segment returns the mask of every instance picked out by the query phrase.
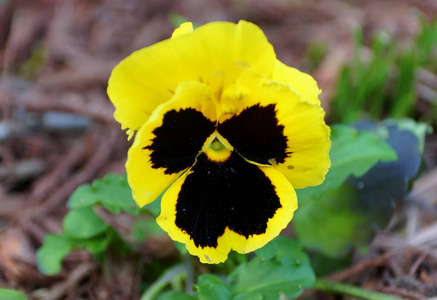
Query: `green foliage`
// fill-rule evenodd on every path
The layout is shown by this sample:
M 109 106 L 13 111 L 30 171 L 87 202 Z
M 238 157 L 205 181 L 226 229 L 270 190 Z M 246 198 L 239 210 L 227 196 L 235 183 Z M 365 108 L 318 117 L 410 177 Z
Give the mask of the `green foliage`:
M 216 268 L 217 273 L 200 275 L 194 287 L 197 299 L 277 299 L 282 295 L 290 299 L 297 298 L 305 288 L 314 287 L 315 276 L 308 257 L 302 250 L 301 245 L 329 256 L 336 257 L 343 255 L 354 245 L 358 245 L 366 236 L 358 234 L 367 219 L 354 209 L 349 202 L 348 190 L 344 188 L 345 181 L 352 176 L 358 177 L 362 176 L 379 161 L 393 161 L 397 159 L 396 153 L 385 141 L 389 135 L 388 130 L 376 129 L 372 132 L 360 131 L 348 125 L 337 125 L 332 127 L 332 149 L 330 154 L 332 165 L 324 183 L 318 187 L 312 187 L 298 191 L 300 207 L 295 216 L 294 226 L 299 239 L 299 243 L 284 237 L 278 237 L 263 248 L 256 251 L 256 257 L 249 259 L 245 255 L 232 254 L 228 262 Z M 62 232 L 58 235 L 48 234 L 43 245 L 38 251 L 37 258 L 39 268 L 44 274 L 54 275 L 60 271 L 63 258 L 70 252 L 78 248 L 87 249 L 98 258 L 102 258 L 110 245 L 120 252 L 126 251 L 127 245 L 116 231 L 98 215 L 97 206 L 115 214 L 126 212 L 136 217 L 133 228 L 133 238 L 139 242 L 148 236 L 163 233 L 154 220 L 142 217 L 142 215 L 154 215 L 160 209 L 137 208 L 133 200 L 125 176 L 110 174 L 104 178 L 79 187 L 72 195 L 68 203 L 70 210 L 64 219 Z M 158 280 L 151 284 L 142 299 L 195 299 L 194 297 L 179 290 L 162 293 L 168 285 L 179 281 L 175 286 L 180 286 L 181 276 L 186 277 L 188 273 L 183 265 L 177 265 L 167 270 Z M 422 142 L 428 127 L 406 120 L 399 122 L 387 122 L 412 131 Z M 180 244 L 180 252 L 187 256 L 185 248 Z M 217 276 L 220 272 L 224 272 L 222 277 Z
M 37 252 L 36 258 L 37 260 L 39 270 L 43 273 L 47 275 L 55 275 L 61 271 L 61 264 L 66 255 L 71 252 L 72 246 L 64 237 L 57 235 L 49 234 L 45 237 L 43 245 Z
M 383 141 L 379 140 L 375 135 L 369 132 L 359 131 L 347 125 L 338 125 L 332 127 L 332 136 L 331 134 L 332 147 L 330 152 L 331 166 L 330 174 L 324 184 L 330 188 L 337 188 L 350 174 L 359 177 L 366 173 L 378 160 L 387 161 L 397 160 L 397 156 L 393 149 Z
M 315 276 L 309 264 L 309 259 L 296 242 L 288 238 L 280 236 L 276 238 L 270 243 L 263 248 L 256 251 L 256 257 L 248 261 L 239 264 L 229 275 L 220 277 L 214 274 L 204 274 L 199 276 L 197 282 L 193 287 L 198 299 L 203 300 L 277 300 L 282 294 L 289 299 L 295 299 L 302 293 L 303 289 L 313 287 L 315 283 Z M 179 276 L 180 272 L 180 265 L 165 272 L 161 278 L 157 280 L 143 296 L 141 300 L 152 299 L 151 295 L 158 293 L 156 287 L 163 289 L 162 282 L 168 283 L 172 280 L 170 276 Z M 158 300 L 162 298 L 166 300 L 191 299 L 190 296 L 179 291 L 170 293 L 166 292 L 162 293 Z
M 134 239 L 139 242 L 145 240 L 147 236 L 151 236 L 160 235 L 164 233 L 164 231 L 159 226 L 156 222 L 154 218 L 140 218 L 135 220 L 133 227 L 132 234 Z
M 200 300 L 231 300 L 231 294 L 229 290 L 226 286 L 221 279 L 214 275 L 210 274 L 206 274 L 200 276 L 197 283 L 194 288 Z
M 327 292 L 328 293 L 332 293 L 342 295 L 346 295 L 350 296 L 354 298 L 370 300 L 403 300 L 400 298 L 391 296 L 377 292 L 367 290 L 350 285 L 345 283 L 339 282 L 330 281 L 322 279 L 318 279 L 316 285 L 316 289 Z
M 338 187 L 351 175 L 359 177 L 366 173 L 377 161 L 391 161 L 396 160 L 397 156 L 391 147 L 381 140 L 373 133 L 362 131 L 358 131 L 353 127 L 346 125 L 335 125 L 331 127 L 331 149 L 330 153 L 331 165 L 330 169 L 323 183 L 316 187 L 311 187 L 297 191 L 299 203 L 302 207 L 307 201 L 318 199 L 328 189 L 334 189 Z
M 434 54 L 437 44 L 437 21 L 429 22 L 423 20 L 421 30 L 417 35 L 416 42 L 406 47 L 401 47 L 396 41 L 391 39 L 385 32 L 380 32 L 374 36 L 368 48 L 364 50 L 363 34 L 362 30 L 356 30 L 353 35 L 354 39 L 354 57 L 351 63 L 345 66 L 341 71 L 338 80 L 330 117 L 332 122 L 341 123 L 354 122 L 363 117 L 378 119 L 385 117 L 399 118 L 404 117 L 412 117 L 414 113 L 414 105 L 417 97 L 416 86 L 418 81 L 417 74 L 419 69 L 426 67 L 432 72 L 437 72 L 437 60 Z M 370 55 L 363 55 L 367 49 Z
M 70 237 L 78 240 L 83 239 L 87 239 L 92 238 L 101 234 L 107 229 L 107 226 L 102 220 L 94 211 L 92 208 L 89 207 L 85 208 L 71 210 L 64 219 L 63 225 L 65 234 Z
M 27 300 L 28 298 L 23 294 L 15 290 L 11 289 L 4 288 L 0 288 L 0 299 L 5 300 Z
M 298 191 L 300 207 L 295 216 L 294 225 L 300 243 L 284 237 L 278 237 L 263 248 L 256 251 L 256 256 L 251 259 L 244 255 L 232 253 L 229 260 L 221 266 L 210 267 L 217 272 L 199 276 L 194 286 L 195 296 L 189 295 L 181 290 L 183 280 L 190 274 L 184 264 L 171 267 L 165 271 L 159 279 L 150 284 L 142 299 L 180 300 L 197 299 L 228 299 L 232 300 L 259 299 L 277 299 L 282 296 L 291 299 L 297 298 L 305 288 L 312 288 L 315 283 L 315 276 L 309 260 L 301 245 L 333 258 L 338 258 L 346 253 L 354 246 L 359 246 L 368 237 L 367 232 L 362 230 L 367 224 L 368 218 L 361 214 L 349 201 L 351 197 L 345 185 L 349 177 L 358 178 L 364 176 L 379 160 L 388 162 L 397 160 L 396 152 L 384 141 L 389 137 L 388 126 L 394 125 L 414 133 L 417 138 L 417 147 L 423 147 L 424 134 L 429 130 L 427 126 L 406 120 L 388 122 L 370 132 L 358 130 L 351 126 L 337 125 L 332 127 L 332 149 L 330 154 L 332 165 L 324 183 L 318 187 L 312 187 Z M 125 212 L 136 217 L 132 232 L 135 241 L 141 241 L 149 236 L 163 233 L 156 222 L 146 216 L 159 213 L 159 208 L 137 208 L 132 197 L 125 176 L 110 174 L 104 178 L 79 187 L 72 195 L 68 203 L 70 210 L 64 218 L 63 230 L 59 235 L 49 234 L 37 254 L 38 267 L 44 273 L 50 275 L 57 274 L 61 269 L 62 260 L 73 250 L 79 248 L 87 249 L 98 258 L 102 258 L 109 247 L 121 253 L 125 252 L 129 248 L 116 231 L 99 216 L 98 209 L 105 209 L 114 214 Z M 184 245 L 178 245 L 182 255 L 187 255 Z M 174 291 L 165 291 L 170 284 L 174 287 Z
M 309 187 L 299 192 L 299 201 L 303 203 L 296 213 L 294 220 L 294 228 L 300 242 L 307 248 L 320 253 L 332 259 L 338 259 L 349 253 L 352 248 L 365 246 L 375 231 L 380 225 L 384 226 L 391 216 L 394 201 L 399 201 L 406 193 L 408 180 L 414 177 L 418 170 L 420 163 L 423 146 L 421 144 L 427 131 L 427 125 L 405 120 L 399 121 L 389 120 L 377 125 L 371 123 L 367 125 L 371 131 L 358 131 L 351 127 L 343 125 L 333 127 L 331 158 L 332 162 L 332 167 L 328 174 L 324 184 L 318 187 Z
M 196 298 L 184 292 L 178 291 L 167 291 L 159 296 L 158 299 L 159 300 L 195 300 Z
M 352 259 L 350 256 L 336 257 L 335 258 L 324 255 L 320 252 L 313 251 L 307 250 L 311 257 L 311 265 L 317 277 L 318 278 L 322 277 L 339 272 L 347 268 L 351 265 Z
M 114 229 L 105 224 L 104 231 L 101 226 L 98 231 L 89 226 L 93 224 L 98 224 L 103 221 L 95 221 L 99 218 L 91 217 L 93 220 L 90 222 L 83 220 L 80 222 L 88 224 L 83 226 L 78 223 L 81 219 L 76 219 L 77 223 L 70 223 L 70 225 L 78 230 L 85 229 L 84 233 L 72 232 L 70 228 L 67 233 L 66 229 L 58 235 L 49 234 L 46 236 L 42 247 L 37 250 L 37 264 L 40 271 L 47 275 L 56 275 L 61 269 L 62 260 L 72 251 L 78 248 L 86 249 L 96 256 L 96 258 L 102 257 L 104 253 L 110 245 L 113 245 L 115 250 L 121 254 L 126 253 L 129 249 L 125 243 Z M 65 218 L 70 218 L 71 212 L 77 216 L 76 211 L 71 211 Z M 88 216 L 92 214 L 80 214 L 83 216 Z
M 276 260 L 277 262 L 281 262 L 284 260 L 289 260 L 298 265 L 302 263 L 305 264 L 309 264 L 310 262 L 308 257 L 305 252 L 302 251 L 301 245 L 297 242 L 283 236 L 278 236 L 273 240 L 266 246 L 255 251 L 258 257 L 264 260 Z
M 398 127 L 399 129 L 408 131 L 412 133 L 417 137 L 418 141 L 418 145 L 420 153 L 423 153 L 424 149 L 425 141 L 425 137 L 427 134 L 431 134 L 433 132 L 433 128 L 429 125 L 425 123 L 417 122 L 416 122 L 411 119 L 399 119 L 395 120 L 388 120 L 384 121 L 388 127 L 388 125 L 394 125 Z
M 230 276 L 231 282 L 231 291 L 237 295 L 250 292 L 254 295 L 259 294 L 262 299 L 278 299 L 281 294 L 285 294 L 290 300 L 298 297 L 304 288 L 309 288 L 313 286 L 315 277 L 313 272 L 310 266 L 306 264 L 301 264 L 293 263 L 289 260 L 284 259 L 282 263 L 272 260 L 263 260 L 259 258 L 253 258 L 250 262 L 240 265 Z
M 436 65 L 435 56 L 433 56 L 433 52 L 437 43 L 437 19 L 433 20 L 434 21 L 429 22 L 424 18 L 421 22 L 421 30 L 418 35 L 416 41 L 419 58 L 421 65 L 425 65 L 434 64 L 430 66 L 433 68 L 434 72 L 437 66 Z
M 61 264 L 66 255 L 75 249 L 80 248 L 86 249 L 92 253 L 98 258 L 103 256 L 108 247 L 112 245 L 115 251 L 121 254 L 126 253 L 129 248 L 116 231 L 103 220 L 95 211 L 95 207 L 102 206 L 110 212 L 117 214 L 124 211 L 138 217 L 139 213 L 153 214 L 150 210 L 138 208 L 132 198 L 130 188 L 126 180 L 126 175 L 108 174 L 105 178 L 96 180 L 91 184 L 85 184 L 78 188 L 71 196 L 68 202 L 70 210 L 65 217 L 63 221 L 63 231 L 57 235 L 50 234 L 46 237 L 43 245 L 37 252 L 37 261 L 39 269 L 42 273 L 49 275 L 56 275 L 61 269 Z
M 278 299 L 281 294 L 286 295 L 290 300 L 298 297 L 304 288 L 309 288 L 313 286 L 315 282 L 314 274 L 309 264 L 309 259 L 296 242 L 284 237 L 278 237 L 262 249 L 256 251 L 257 257 L 247 262 L 241 264 L 227 277 L 226 284 L 219 277 L 209 274 L 200 276 L 196 288 L 196 292 L 200 299 L 204 300 L 213 299 L 236 299 L 240 300 L 245 299 Z
M 351 206 L 345 194 L 346 190 L 337 190 L 328 190 L 323 196 L 322 200 L 310 202 L 299 209 L 296 213 L 294 220 L 294 228 L 299 239 L 304 246 L 312 250 L 318 251 L 330 257 L 341 257 L 348 253 L 351 249 L 354 242 L 360 241 L 364 237 L 360 236 L 367 231 L 359 227 L 364 223 L 365 217 L 358 213 L 351 210 Z
M 317 40 L 310 43 L 305 54 L 305 58 L 308 63 L 309 70 L 313 70 L 317 69 L 322 62 L 326 55 L 327 50 L 326 45 L 326 44 L 318 40 Z
M 96 180 L 91 184 L 85 184 L 79 187 L 71 196 L 68 202 L 69 209 L 75 209 L 88 208 L 97 205 L 101 205 L 113 214 L 117 214 L 123 211 L 127 212 L 133 215 L 138 215 L 141 211 L 133 200 L 131 190 L 127 182 L 126 175 L 121 176 L 114 174 L 108 174 L 105 178 Z

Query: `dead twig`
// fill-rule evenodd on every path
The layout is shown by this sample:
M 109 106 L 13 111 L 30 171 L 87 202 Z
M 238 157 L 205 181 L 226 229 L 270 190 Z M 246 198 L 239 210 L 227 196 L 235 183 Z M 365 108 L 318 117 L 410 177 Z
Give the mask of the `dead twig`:
M 38 203 L 42 201 L 51 192 L 70 175 L 71 170 L 83 159 L 86 153 L 86 146 L 85 141 L 89 139 L 85 136 L 80 143 L 77 143 L 67 154 L 60 158 L 59 163 L 56 165 L 54 170 L 35 182 L 30 193 L 28 197 L 29 203 Z M 92 133 L 89 131 L 88 135 Z
M 378 267 L 383 265 L 391 258 L 397 253 L 394 252 L 388 252 L 382 255 L 362 262 L 355 265 L 349 268 L 327 277 L 327 279 L 334 281 L 342 281 L 352 277 L 360 273 L 369 268 L 373 268 Z
M 434 223 L 434 224 L 425 228 L 421 230 L 414 236 L 407 240 L 407 244 L 414 247 L 426 246 L 426 245 L 430 246 L 435 245 L 437 244 L 437 223 Z
M 388 294 L 403 297 L 401 298 L 408 299 L 417 300 L 428 299 L 428 298 L 419 293 L 412 291 L 405 290 L 405 289 L 393 286 L 390 286 L 386 287 L 382 287 L 378 290 L 384 294 Z
M 61 71 L 46 73 L 41 75 L 37 82 L 39 86 L 45 89 L 74 89 L 80 86 L 81 88 L 88 87 L 94 87 L 97 85 L 105 86 L 113 68 L 122 59 L 116 60 L 98 60 L 89 58 L 91 59 L 84 59 L 74 63 L 74 68 L 68 69 Z
M 427 251 L 422 251 L 424 252 L 421 252 L 419 257 L 417 257 L 417 258 L 411 267 L 408 273 L 409 278 L 410 277 L 413 277 L 414 273 L 416 273 L 416 272 L 420 265 L 421 265 L 428 255 Z
M 93 140 L 89 146 L 93 149 L 93 156 L 89 159 L 81 170 L 72 176 L 53 193 L 41 207 L 37 208 L 38 214 L 46 214 L 51 212 L 57 208 L 61 201 L 67 199 L 78 186 L 93 179 L 98 170 L 106 164 L 109 158 L 115 143 L 117 135 L 120 131 L 112 129 L 106 130 L 109 133 L 104 135 L 102 131 L 96 134 L 101 135 Z M 99 144 L 96 150 L 95 144 Z
M 108 100 L 104 101 L 94 101 L 97 99 L 90 99 L 83 94 L 64 92 L 58 95 L 45 93 L 39 89 L 33 88 L 15 96 L 16 97 L 15 101 L 10 101 L 10 105 L 14 107 L 23 107 L 28 110 L 35 111 L 60 111 L 78 114 L 106 124 L 115 124 L 113 113 L 114 110 Z M 100 99 L 104 99 L 103 95 Z
M 45 295 L 40 295 L 46 300 L 53 300 L 60 299 L 62 296 L 67 294 L 69 290 L 73 289 L 78 285 L 81 280 L 87 276 L 97 268 L 97 266 L 95 263 L 85 262 L 76 267 L 74 270 L 72 270 L 66 280 L 52 286 Z
M 36 177 L 36 176 L 41 174 L 46 168 L 46 164 L 43 160 L 37 159 L 29 159 L 27 160 L 22 160 L 15 163 L 12 167 L 8 167 L 0 165 L 0 180 L 4 180 L 10 178 L 17 178 L 21 180 L 24 179 Z

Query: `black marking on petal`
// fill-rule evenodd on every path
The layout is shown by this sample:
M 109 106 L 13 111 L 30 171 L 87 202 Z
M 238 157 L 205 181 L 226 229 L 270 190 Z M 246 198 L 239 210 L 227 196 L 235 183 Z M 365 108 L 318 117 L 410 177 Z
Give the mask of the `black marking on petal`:
M 170 174 L 177 173 L 193 165 L 198 154 L 207 138 L 215 131 L 215 124 L 208 119 L 200 112 L 192 108 L 178 110 L 170 110 L 164 114 L 162 125 L 154 130 L 155 137 L 151 145 L 143 148 L 151 150 L 150 159 L 152 163 L 152 167 L 156 169 L 161 168 L 165 168 L 164 174 Z
M 277 163 L 283 163 L 287 157 L 292 153 L 287 151 L 287 138 L 284 134 L 284 126 L 280 125 L 276 116 L 275 104 L 271 104 L 266 106 L 261 106 L 258 104 L 243 110 L 240 114 L 236 115 L 225 121 L 218 126 L 219 133 L 228 140 L 231 145 L 245 158 L 258 163 L 265 164 L 269 164 L 269 160 L 273 160 Z
M 258 235 L 266 232 L 268 220 L 273 217 L 275 213 L 281 206 L 279 198 L 269 178 L 255 165 L 248 163 L 234 151 L 226 162 L 219 163 L 210 161 L 205 154 L 199 155 L 192 173 L 188 175 L 183 184 L 179 193 L 176 208 L 176 225 L 183 231 L 189 234 L 197 247 L 217 247 L 217 239 L 223 235 L 226 227 L 247 238 L 252 235 Z

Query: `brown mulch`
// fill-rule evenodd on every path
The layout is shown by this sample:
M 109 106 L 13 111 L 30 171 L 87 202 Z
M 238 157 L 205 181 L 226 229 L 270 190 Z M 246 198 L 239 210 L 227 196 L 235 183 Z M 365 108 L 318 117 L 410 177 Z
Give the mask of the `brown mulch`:
M 411 1 L 354 1 L 320 0 L 315 1 L 253 0 L 244 1 L 162 0 L 4 0 L 0 4 L 0 286 L 18 289 L 32 299 L 139 299 L 142 273 L 138 269 L 153 257 L 171 256 L 166 239 L 146 242 L 140 256 L 119 261 L 108 254 L 103 265 L 98 265 L 87 251 L 76 251 L 67 257 L 61 274 L 50 277 L 42 275 L 36 268 L 35 253 L 46 233 L 60 231 L 68 197 L 80 185 L 111 172 L 123 173 L 128 143 L 125 135 L 112 117 L 113 108 L 106 95 L 107 80 L 113 67 L 122 59 L 135 50 L 169 37 L 173 29 L 170 19 L 176 12 L 199 24 L 217 20 L 237 21 L 241 18 L 256 23 L 263 29 L 282 61 L 313 74 L 323 91 L 322 102 L 328 112 L 337 74 L 342 64 L 350 58 L 352 49 L 350 33 L 354 25 L 363 27 L 366 38 L 378 30 L 384 30 L 399 40 L 408 39 L 418 30 L 419 16 L 434 19 L 437 15 L 437 2 L 433 0 Z M 347 281 L 371 289 L 409 299 L 425 299 L 437 295 L 437 219 L 433 211 L 437 205 L 436 168 L 418 180 L 412 195 L 426 207 L 412 207 L 400 214 L 398 222 L 406 224 L 402 235 L 382 234 L 376 238 L 367 257 L 356 257 L 356 263 L 346 270 L 331 276 L 332 280 Z M 327 45 L 325 59 L 317 66 L 311 66 L 305 56 L 306 50 L 316 40 Z M 436 139 L 431 137 L 426 153 L 430 166 L 436 166 Z

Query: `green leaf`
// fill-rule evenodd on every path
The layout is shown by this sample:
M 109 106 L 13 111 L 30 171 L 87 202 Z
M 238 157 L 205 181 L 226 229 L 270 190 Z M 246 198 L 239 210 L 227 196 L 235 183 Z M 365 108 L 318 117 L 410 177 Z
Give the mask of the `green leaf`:
M 99 204 L 103 205 L 106 209 L 112 213 L 117 214 L 124 211 L 137 216 L 141 210 L 137 205 L 133 199 L 131 190 L 127 182 L 126 175 L 109 174 L 102 179 L 94 180 L 92 184 L 86 184 L 79 187 L 71 196 L 68 202 L 68 206 L 72 209 L 76 209 L 88 207 Z
M 259 293 L 255 292 L 245 292 L 241 293 L 232 298 L 232 300 L 263 300 L 263 296 Z
M 401 54 L 397 62 L 398 72 L 397 77 L 397 81 L 394 88 L 395 89 L 393 97 L 389 114 L 391 117 L 396 118 L 408 116 L 409 112 L 411 112 L 416 98 L 416 70 L 419 66 L 416 52 L 414 49 L 410 49 Z
M 359 128 L 370 130 L 377 136 L 385 141 L 396 152 L 398 159 L 395 161 L 379 162 L 360 177 L 349 177 L 343 185 L 334 190 L 328 189 L 319 201 L 309 201 L 296 212 L 294 219 L 294 228 L 300 242 L 307 248 L 318 252 L 332 259 L 338 259 L 348 254 L 353 247 L 362 247 L 368 244 L 378 228 L 384 228 L 392 216 L 395 203 L 402 200 L 407 194 L 409 183 L 416 175 L 421 161 L 421 154 L 419 150 L 419 140 L 424 138 L 426 127 L 406 120 L 402 122 L 387 120 L 377 124 L 369 121 L 355 125 Z
M 231 294 L 223 282 L 220 278 L 214 275 L 210 274 L 206 274 L 200 276 L 197 283 L 194 287 L 197 294 L 200 300 L 231 300 Z
M 433 128 L 429 125 L 425 123 L 417 122 L 411 119 L 390 119 L 385 121 L 382 123 L 386 126 L 394 125 L 398 127 L 398 128 L 402 130 L 406 130 L 412 132 L 417 138 L 419 142 L 419 147 L 420 153 L 423 153 L 425 141 L 425 138 L 426 134 L 430 134 L 433 132 Z
M 314 187 L 310 187 L 303 189 L 297 191 L 299 202 L 301 205 L 312 199 L 318 199 L 328 188 L 333 189 L 338 187 L 351 175 L 359 177 L 366 173 L 373 165 L 379 161 L 393 161 L 397 159 L 396 152 L 385 142 L 379 139 L 374 133 L 363 131 L 358 131 L 354 128 L 347 125 L 335 125 L 331 127 L 331 142 L 332 144 L 330 153 L 331 167 L 322 185 Z
M 103 233 L 108 227 L 102 220 L 94 211 L 91 207 L 85 207 L 87 208 L 77 209 L 71 210 L 66 216 L 63 221 L 64 231 L 67 236 L 76 239 L 86 239 L 94 237 L 99 235 Z
M 319 278 L 324 277 L 341 271 L 347 268 L 352 264 L 350 256 L 346 256 L 339 258 L 334 258 L 326 256 L 319 252 L 311 252 L 311 265 L 318 279 Z
M 12 289 L 4 288 L 0 288 L 0 299 L 5 300 L 27 300 L 28 298 L 23 294 L 22 293 Z
M 62 261 L 72 250 L 72 246 L 69 241 L 62 236 L 61 235 L 47 234 L 44 239 L 43 246 L 37 250 L 36 257 L 38 269 L 45 275 L 54 275 L 60 272 L 62 268 Z
M 106 250 L 106 249 L 112 240 L 112 235 L 106 232 L 104 233 L 89 239 L 69 239 L 72 244 L 81 248 L 87 249 L 89 251 L 94 254 L 98 254 Z
M 157 235 L 161 235 L 165 232 L 159 226 L 156 221 L 155 218 L 151 218 L 148 216 L 144 218 L 142 218 L 136 219 L 134 223 L 133 228 L 132 234 L 135 240 L 138 241 L 143 241 L 149 236 Z
M 174 244 L 177 249 L 180 253 L 184 255 L 188 254 L 188 250 L 186 249 L 186 245 L 182 243 L 175 241 L 174 240 Z
M 265 248 L 256 251 L 257 257 L 248 262 L 241 263 L 228 277 L 227 281 L 227 285 L 217 276 L 210 274 L 200 276 L 198 282 L 195 286 L 195 289 L 199 299 L 214 300 L 220 299 L 245 300 L 277 300 L 282 293 L 291 299 L 298 297 L 304 289 L 312 287 L 315 283 L 315 277 L 311 268 L 308 263 L 308 258 L 301 250 L 298 244 L 292 240 L 284 237 L 279 237 L 266 246 L 266 250 Z
M 366 173 L 377 161 L 393 161 L 397 159 L 396 152 L 386 143 L 377 138 L 373 133 L 362 131 L 358 131 L 352 127 L 345 125 L 337 125 L 332 127 L 332 136 L 331 134 L 332 146 L 330 157 L 332 162 L 331 169 L 324 183 L 330 188 L 335 188 L 339 186 L 345 181 L 348 176 L 353 175 L 359 177 Z
M 434 59 L 435 57 L 433 50 L 437 47 L 437 18 L 430 22 L 424 17 L 421 20 L 421 30 L 418 36 L 416 41 L 417 49 L 421 55 L 421 63 L 424 64 L 429 63 L 429 61 Z
M 238 295 L 244 293 L 251 293 L 260 294 L 264 300 L 276 300 L 283 294 L 290 298 L 297 298 L 303 289 L 312 287 L 315 283 L 315 277 L 311 267 L 307 264 L 297 264 L 287 259 L 283 259 L 281 263 L 270 260 L 265 260 L 259 257 L 256 257 L 249 262 L 242 264 L 236 268 L 232 274 L 228 278 L 230 289 L 233 295 Z
M 305 263 L 309 264 L 310 262 L 308 257 L 305 252 L 302 251 L 302 248 L 299 243 L 291 239 L 284 236 L 278 236 L 264 247 L 255 251 L 256 255 L 261 258 L 265 260 L 269 260 L 275 258 L 279 263 L 284 259 L 288 259 L 294 261 L 296 264 Z
M 198 283 L 202 284 L 211 285 L 220 285 L 225 286 L 224 282 L 217 276 L 212 274 L 203 274 L 205 275 L 201 275 L 198 280 Z
M 352 247 L 355 241 L 362 240 L 364 234 L 368 235 L 367 230 L 360 230 L 360 225 L 365 225 L 365 217 L 351 210 L 349 202 L 349 197 L 346 195 L 347 191 L 343 189 L 329 190 L 324 196 L 322 200 L 310 202 L 299 208 L 294 217 L 293 225 L 300 242 L 305 247 L 312 250 L 320 252 L 332 258 L 338 258 L 344 256 Z
M 158 300 L 196 300 L 196 298 L 195 297 L 183 292 L 179 291 L 169 291 L 162 294 L 158 297 Z
M 161 207 L 161 200 L 166 191 L 164 191 L 158 198 L 151 203 L 145 206 L 142 210 L 143 211 L 147 212 L 156 217 L 160 215 Z

